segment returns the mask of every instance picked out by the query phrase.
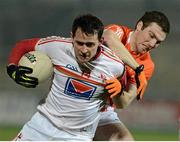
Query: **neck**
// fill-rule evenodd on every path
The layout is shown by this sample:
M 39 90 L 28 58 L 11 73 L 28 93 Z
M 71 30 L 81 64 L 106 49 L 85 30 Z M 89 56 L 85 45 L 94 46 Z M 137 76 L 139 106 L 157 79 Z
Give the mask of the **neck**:
M 101 48 L 102 47 L 98 46 L 96 54 L 94 56 L 90 61 L 92 61 L 98 58 L 101 52 Z

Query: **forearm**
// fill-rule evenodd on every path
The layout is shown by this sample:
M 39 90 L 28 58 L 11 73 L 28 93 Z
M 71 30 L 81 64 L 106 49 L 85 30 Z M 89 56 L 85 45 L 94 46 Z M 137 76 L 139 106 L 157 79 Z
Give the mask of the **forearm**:
M 11 50 L 8 60 L 8 64 L 15 64 L 17 65 L 21 57 L 26 53 L 30 51 L 36 50 L 34 49 L 36 44 L 39 39 L 40 38 L 33 38 L 35 39 L 30 39 L 19 41 L 21 42 L 16 43 L 15 47 Z
M 134 99 L 135 97 L 136 99 L 137 91 L 136 85 L 132 84 L 129 86 L 129 90 L 127 91 L 123 91 L 121 95 L 118 95 L 113 98 L 113 101 L 117 109 L 118 108 L 122 108 L 120 109 L 127 107 Z
M 136 69 L 139 65 L 129 52 L 123 44 L 122 44 L 117 36 L 118 35 L 115 35 L 113 31 L 109 30 L 105 30 L 103 34 L 104 39 L 109 48 L 119 57 L 122 61 L 133 69 Z

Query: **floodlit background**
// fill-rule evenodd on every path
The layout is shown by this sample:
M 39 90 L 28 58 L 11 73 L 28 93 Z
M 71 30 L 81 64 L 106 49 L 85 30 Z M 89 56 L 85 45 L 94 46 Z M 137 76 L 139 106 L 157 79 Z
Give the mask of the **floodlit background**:
M 72 20 L 79 14 L 86 13 L 91 13 L 96 15 L 103 21 L 105 25 L 114 23 L 127 26 L 134 28 L 136 21 L 143 15 L 145 11 L 159 10 L 165 13 L 169 18 L 171 26 L 171 31 L 167 39 L 159 48 L 152 51 L 152 56 L 156 66 L 154 75 L 150 82 L 143 101 L 139 102 L 135 101 L 126 109 L 118 111 L 121 119 L 133 133 L 137 141 L 138 140 L 178 140 L 178 126 L 180 122 L 178 124 L 178 118 L 180 115 L 180 92 L 179 88 L 180 83 L 179 79 L 180 69 L 180 49 L 179 45 L 180 33 L 180 21 L 179 17 L 180 9 L 180 0 L 174 0 L 167 1 L 161 0 L 28 0 L 0 0 L 0 140 L 11 140 L 16 134 L 23 124 L 28 121 L 36 110 L 36 107 L 40 100 L 45 97 L 48 92 L 49 80 L 35 89 L 27 89 L 18 85 L 10 79 L 6 73 L 6 66 L 8 54 L 16 42 L 21 39 L 37 37 L 44 37 L 54 35 L 69 37 L 71 29 Z M 160 132 L 164 139 L 162 139 L 155 137 L 155 133 L 150 133 L 151 132 Z M 144 137 L 146 131 L 149 132 L 150 137 Z

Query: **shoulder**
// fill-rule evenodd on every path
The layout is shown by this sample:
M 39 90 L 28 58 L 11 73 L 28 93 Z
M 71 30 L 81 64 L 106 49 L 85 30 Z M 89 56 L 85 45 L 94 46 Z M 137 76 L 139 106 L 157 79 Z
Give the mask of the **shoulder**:
M 120 25 L 112 24 L 107 26 L 106 25 L 105 30 L 110 30 L 114 32 L 115 34 L 116 32 L 116 34 L 120 39 L 121 37 L 124 33 L 124 32 L 121 26 Z
M 40 45 L 52 43 L 56 43 L 67 44 L 71 44 L 72 42 L 71 38 L 66 38 L 58 36 L 49 36 L 51 37 L 42 38 L 39 40 L 38 45 Z
M 56 54 L 56 52 L 58 53 L 62 51 L 66 52 L 67 51 L 71 50 L 72 46 L 72 42 L 71 38 L 67 38 L 56 36 L 49 36 L 51 37 L 42 38 L 39 40 L 35 47 L 36 50 L 39 50 L 44 51 L 48 53 L 51 53 Z
M 129 28 L 125 26 L 115 24 L 111 24 L 107 26 L 106 25 L 105 30 L 111 30 L 117 35 L 119 39 L 123 39 L 128 37 L 129 34 L 132 30 Z

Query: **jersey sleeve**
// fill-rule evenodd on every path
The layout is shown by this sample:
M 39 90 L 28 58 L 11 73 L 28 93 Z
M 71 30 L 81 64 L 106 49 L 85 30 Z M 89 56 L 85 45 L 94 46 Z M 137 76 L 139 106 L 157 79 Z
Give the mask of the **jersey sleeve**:
M 67 60 L 66 57 L 67 52 L 69 52 L 72 47 L 72 40 L 71 38 L 67 38 L 56 36 L 50 36 L 52 37 L 48 37 L 40 39 L 35 48 L 35 50 L 39 51 L 46 54 L 51 60 L 54 65 L 59 64 L 57 58 L 61 57 L 61 60 Z
M 18 65 L 18 63 L 20 59 L 24 54 L 28 52 L 36 50 L 35 49 L 35 47 L 37 43 L 39 40 L 39 38 L 34 38 L 32 39 L 27 39 L 17 42 L 15 46 L 11 51 L 8 59 L 8 64 L 13 64 Z
M 124 36 L 124 32 L 122 27 L 118 25 L 112 24 L 107 26 L 106 25 L 105 30 L 111 30 L 117 35 L 120 40 L 122 40 L 123 36 Z
M 113 24 L 107 26 L 106 25 L 105 30 L 112 30 L 117 36 L 121 42 L 125 45 L 128 39 L 129 35 L 129 34 L 132 30 L 127 27 Z

